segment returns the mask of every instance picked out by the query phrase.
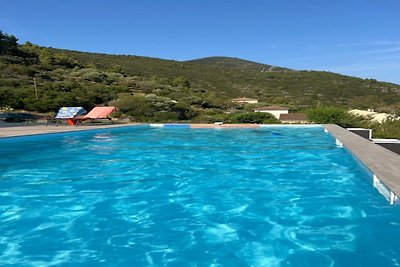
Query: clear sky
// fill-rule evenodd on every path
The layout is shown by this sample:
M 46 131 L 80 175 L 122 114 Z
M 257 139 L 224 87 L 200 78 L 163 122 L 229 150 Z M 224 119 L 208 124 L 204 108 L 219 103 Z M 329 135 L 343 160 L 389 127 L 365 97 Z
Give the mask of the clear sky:
M 284 67 L 299 69 L 326 70 L 366 78 L 373 78 L 400 84 L 400 0 L 228 0 L 90 0 L 0 0 L 0 30 L 17 36 L 22 44 L 26 41 L 45 46 L 85 51 L 119 54 L 128 54 L 178 60 L 186 60 L 210 56 L 231 56 Z

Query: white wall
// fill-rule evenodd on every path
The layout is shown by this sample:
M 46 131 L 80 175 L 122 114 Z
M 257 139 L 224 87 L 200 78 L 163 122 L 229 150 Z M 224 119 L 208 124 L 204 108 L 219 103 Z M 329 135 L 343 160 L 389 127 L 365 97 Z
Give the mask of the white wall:
M 231 102 L 241 103 L 245 103 L 254 104 L 258 103 L 258 100 L 234 100 Z

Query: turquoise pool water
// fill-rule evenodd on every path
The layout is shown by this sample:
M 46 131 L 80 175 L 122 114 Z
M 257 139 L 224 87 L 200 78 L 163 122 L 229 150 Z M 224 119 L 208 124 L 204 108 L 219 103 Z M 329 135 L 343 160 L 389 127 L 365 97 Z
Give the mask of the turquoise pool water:
M 400 207 L 390 205 L 372 186 L 371 177 L 344 149 L 336 147 L 334 139 L 321 128 L 287 128 L 222 130 L 208 129 L 156 129 L 145 127 L 131 127 L 122 129 L 16 138 L 0 140 L 0 266 L 328 266 L 400 266 Z

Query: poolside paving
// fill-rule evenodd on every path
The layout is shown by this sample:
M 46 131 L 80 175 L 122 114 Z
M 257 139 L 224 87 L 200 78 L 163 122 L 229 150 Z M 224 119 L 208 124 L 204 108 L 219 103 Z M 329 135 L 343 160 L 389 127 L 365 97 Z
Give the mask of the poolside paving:
M 336 125 L 324 125 L 325 129 L 335 137 L 365 165 L 369 168 L 374 175 L 390 190 L 398 197 L 400 197 L 400 155 L 399 155 L 353 133 Z
M 34 124 L 25 126 L 24 124 L 20 123 L 0 123 L 0 138 L 11 137 L 42 134 L 57 133 L 66 132 L 81 131 L 99 129 L 105 129 L 110 128 L 123 127 L 135 125 L 141 125 L 139 124 L 128 124 L 94 125 L 86 124 L 88 125 L 80 125 L 76 127 L 75 126 L 59 125 L 60 126 L 51 125 L 47 126 L 43 125 L 36 125 Z

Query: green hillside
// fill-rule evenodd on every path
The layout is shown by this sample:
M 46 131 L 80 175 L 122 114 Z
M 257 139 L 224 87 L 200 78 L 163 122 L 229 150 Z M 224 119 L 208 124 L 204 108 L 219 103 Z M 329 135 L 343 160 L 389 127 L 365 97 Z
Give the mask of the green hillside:
M 101 69 L 106 69 L 113 65 L 119 64 L 127 75 L 136 75 L 144 77 L 159 77 L 171 79 L 182 76 L 188 79 L 194 87 L 213 92 L 225 100 L 235 97 L 245 96 L 258 98 L 264 102 L 290 105 L 294 107 L 299 107 L 313 106 L 317 104 L 336 105 L 351 107 L 384 109 L 389 111 L 395 109 L 400 100 L 400 86 L 395 84 L 381 82 L 371 79 L 356 78 L 333 73 L 316 71 L 293 71 L 288 69 L 232 58 L 214 57 L 182 62 L 134 56 L 122 56 L 62 51 L 85 65 L 94 64 Z
M 232 58 L 215 57 L 182 62 L 134 56 L 123 56 L 53 50 L 56 52 L 63 52 L 76 59 L 83 65 L 95 64 L 100 69 L 106 69 L 116 64 L 122 67 L 126 75 L 135 75 L 143 77 L 157 77 L 171 79 L 182 76 L 188 79 L 194 87 L 213 92 L 224 100 L 241 96 L 256 97 L 265 102 L 290 105 L 296 107 L 312 106 L 317 104 L 336 105 L 349 107 L 370 108 L 392 110 L 396 108 L 396 103 L 400 102 L 400 86 L 394 84 L 381 82 L 371 79 L 362 79 L 333 73 L 316 71 L 293 71 L 288 69 Z
M 20 45 L 9 35 L 0 32 L 0 106 L 9 106 L 13 108 L 41 112 L 56 112 L 60 106 L 69 106 L 80 105 L 89 109 L 95 105 L 113 104 L 119 106 L 122 112 L 133 116 L 141 120 L 153 120 L 156 116 L 159 120 L 194 119 L 202 120 L 204 117 L 222 114 L 226 111 L 250 109 L 252 108 L 237 106 L 229 101 L 236 97 L 249 97 L 258 98 L 261 104 L 275 104 L 286 105 L 295 110 L 311 108 L 317 105 L 328 106 L 339 106 L 349 108 L 373 108 L 377 110 L 400 113 L 400 85 L 346 76 L 329 72 L 311 71 L 297 71 L 235 58 L 213 57 L 187 61 L 183 62 L 138 56 L 91 53 L 41 47 L 28 43 Z M 38 95 L 35 94 L 35 83 Z
M 234 69 L 244 71 L 262 72 L 283 71 L 290 71 L 292 70 L 283 68 L 250 61 L 237 58 L 227 57 L 206 57 L 208 58 L 203 58 L 192 60 L 186 61 L 186 63 L 189 63 L 205 65 L 209 67 L 212 66 L 219 68 L 226 69 Z

